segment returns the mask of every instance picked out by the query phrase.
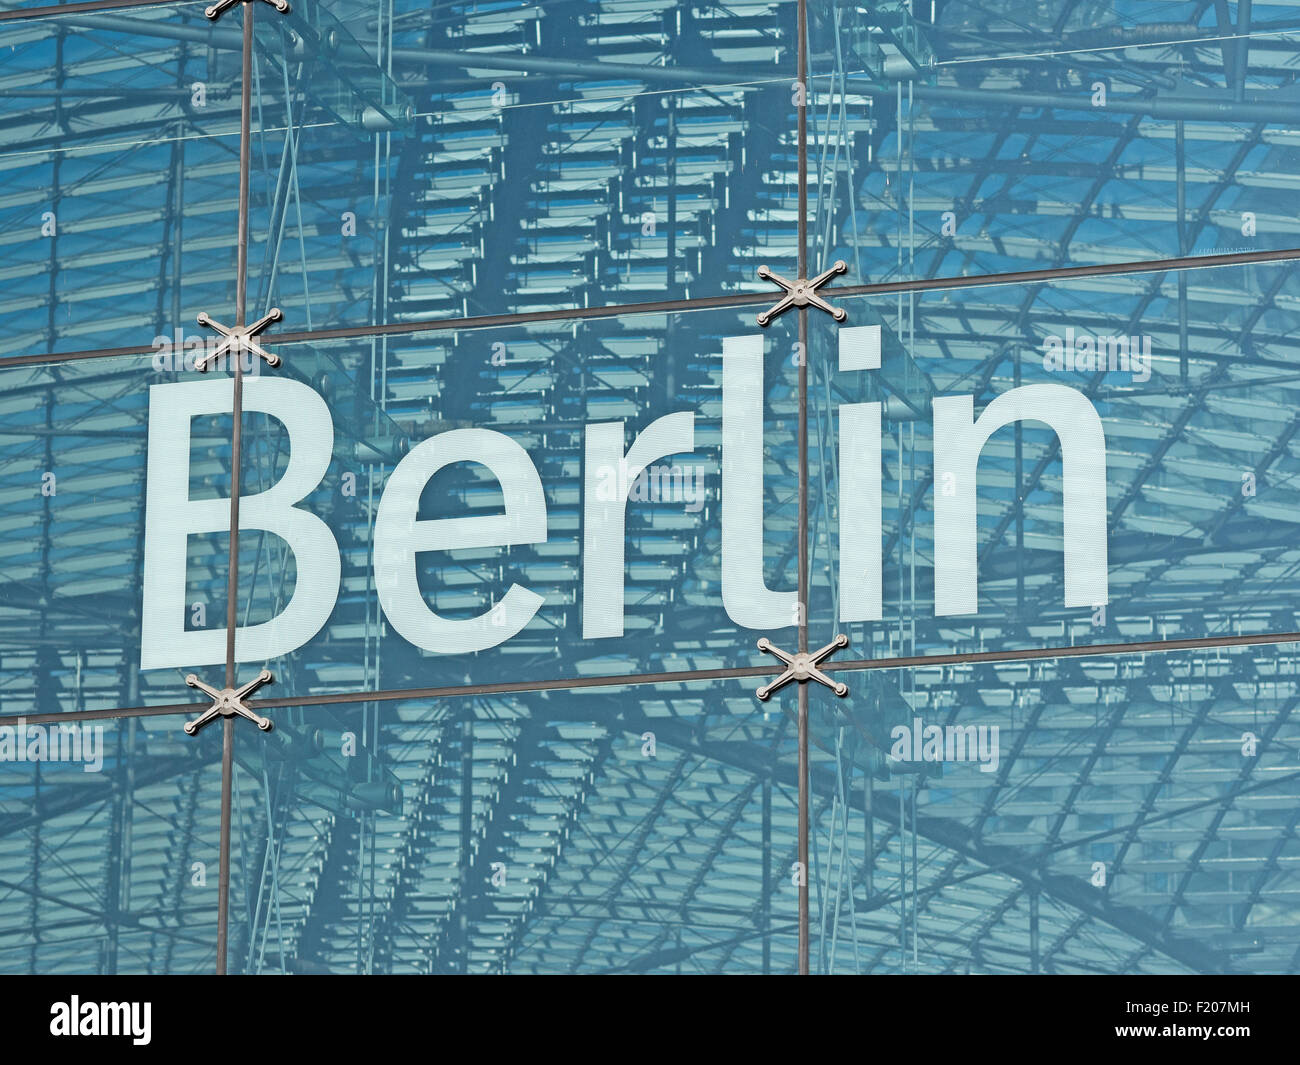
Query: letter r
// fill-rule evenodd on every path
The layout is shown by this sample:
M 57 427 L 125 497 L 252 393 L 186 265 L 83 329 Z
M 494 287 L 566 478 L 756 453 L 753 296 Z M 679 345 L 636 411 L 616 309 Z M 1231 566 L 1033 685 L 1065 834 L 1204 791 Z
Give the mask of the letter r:
M 677 412 L 656 419 L 639 434 L 625 454 L 623 447 L 625 431 L 623 422 L 589 423 L 586 429 L 583 502 L 582 609 L 583 639 L 614 637 L 624 634 L 624 588 L 626 505 L 633 484 L 652 463 L 669 455 L 694 451 L 694 415 L 689 412 Z M 601 483 L 609 479 L 610 471 L 615 471 L 616 499 L 603 501 Z

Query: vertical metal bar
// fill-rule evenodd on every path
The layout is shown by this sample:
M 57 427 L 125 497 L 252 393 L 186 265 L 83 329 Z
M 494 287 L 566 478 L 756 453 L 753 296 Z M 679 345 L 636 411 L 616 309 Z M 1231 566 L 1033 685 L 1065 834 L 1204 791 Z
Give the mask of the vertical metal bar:
M 370 815 L 369 856 L 368 862 L 369 876 L 369 883 L 366 887 L 366 904 L 368 912 L 366 935 L 366 952 L 364 973 L 370 976 L 373 972 L 376 920 L 375 914 L 376 902 L 377 813 L 372 811 Z M 382 753 L 379 748 L 380 729 L 379 724 L 380 709 L 377 703 L 373 709 L 373 716 L 371 724 L 372 755 L 369 764 L 371 781 L 377 771 L 378 761 Z
M 913 967 L 919 973 L 917 922 L 918 906 L 918 856 L 917 852 L 918 838 L 916 811 L 919 776 L 913 776 L 911 780 L 911 855 L 912 877 L 912 896 L 911 915 Z
M 61 173 L 64 153 L 56 152 L 51 164 L 50 204 L 53 215 L 53 227 L 49 236 L 49 273 L 47 326 L 49 350 L 53 353 L 57 346 L 57 313 L 62 303 L 58 298 L 61 277 L 59 266 L 59 216 L 62 211 Z M 56 95 L 53 119 L 55 130 L 65 131 L 67 120 L 64 113 L 63 89 L 66 72 L 64 53 L 67 30 L 59 26 L 56 30 L 56 46 L 55 57 L 56 85 L 60 91 Z M 45 497 L 47 510 L 49 497 Z
M 184 172 L 185 158 L 184 123 L 177 123 L 177 138 L 172 150 L 173 212 L 172 244 L 171 311 L 171 330 L 174 336 L 181 320 L 182 286 L 182 267 L 184 240 Z
M 864 772 L 864 815 L 865 835 L 864 848 L 865 886 L 866 900 L 870 900 L 873 894 L 875 836 L 874 829 L 874 804 L 873 771 L 869 762 Z
M 1037 974 L 1040 970 L 1039 923 L 1039 893 L 1036 889 L 1030 892 L 1030 908 L 1029 912 L 1030 930 L 1030 972 Z
M 242 65 L 241 70 L 240 159 L 239 177 L 237 237 L 237 283 L 235 313 L 235 325 L 241 327 L 245 324 L 248 248 L 249 241 L 248 224 L 251 147 L 251 116 L 252 58 L 254 3 L 244 3 L 243 10 Z M 229 653 L 233 653 L 233 636 L 228 634 L 227 644 Z M 243 362 L 236 359 L 236 381 Z
M 913 105 L 914 80 L 908 79 L 907 85 L 908 129 L 907 147 L 908 175 L 907 205 L 908 215 L 908 278 L 915 278 L 915 245 L 914 226 L 915 204 L 915 123 L 916 111 Z M 917 623 L 915 605 L 918 599 L 916 580 L 917 557 L 915 515 L 909 513 L 907 543 L 909 576 L 908 617 L 908 654 L 915 654 Z M 911 384 L 913 360 L 910 356 L 915 350 L 915 293 L 908 292 L 907 297 L 907 349 L 910 357 L 904 362 L 906 379 Z M 909 446 L 907 452 L 908 484 L 910 490 L 916 483 L 917 450 L 916 445 L 916 422 L 911 420 L 908 425 Z M 913 672 L 908 679 L 908 686 L 914 695 L 916 680 Z
M 113 794 L 109 836 L 109 856 L 106 880 L 105 905 L 105 923 L 107 927 L 107 938 L 104 961 L 100 971 L 108 974 L 116 974 L 119 948 L 120 918 L 123 901 L 121 897 L 121 876 L 123 855 L 124 817 L 126 788 L 125 771 L 126 762 L 125 729 L 119 726 L 117 730 Z
M 117 974 L 122 914 L 129 911 L 132 843 L 133 799 L 135 784 L 134 758 L 137 718 L 120 723 L 117 731 L 116 762 L 114 773 L 109 856 L 105 904 L 105 915 L 108 931 L 104 973 Z M 139 705 L 139 672 L 131 667 L 128 655 L 126 693 L 130 705 Z M 77 687 L 78 709 L 85 709 L 84 689 L 85 651 L 78 652 Z
M 898 893 L 900 909 L 899 922 L 900 971 L 906 972 L 906 923 L 907 919 L 906 864 L 906 846 L 905 783 L 904 778 L 899 777 L 899 886 Z
M 797 257 L 797 271 L 800 278 L 807 277 L 807 121 L 806 116 L 808 99 L 807 70 L 807 0 L 798 0 L 797 13 L 797 79 L 799 87 L 797 117 L 798 176 Z M 800 308 L 800 318 L 806 317 L 806 308 Z
M 772 877 L 771 812 L 772 784 L 770 776 L 765 776 L 762 786 L 762 893 L 762 973 L 767 976 L 771 971 L 771 897 Z
M 227 971 L 227 947 L 228 943 L 231 823 L 234 731 L 232 717 L 223 717 L 223 740 L 219 870 L 219 894 L 216 971 L 217 975 L 225 975 Z
M 470 878 L 473 800 L 473 711 L 467 712 L 461 727 L 461 786 L 459 816 L 459 897 L 457 911 L 457 967 L 460 972 L 467 973 L 469 965 L 469 898 L 472 887 Z
M 1015 525 L 1017 621 L 1019 625 L 1025 624 L 1024 518 L 1023 421 L 1017 420 L 1014 426 Z M 1020 351 L 1014 348 L 1013 385 L 1018 389 L 1021 385 L 1022 373 Z
M 1176 229 L 1179 258 L 1185 256 L 1187 251 L 1185 214 L 1186 208 L 1184 122 L 1180 120 L 1175 123 L 1176 171 Z M 1181 269 L 1177 276 L 1179 328 L 1179 356 L 1180 380 L 1186 384 L 1189 374 L 1188 343 L 1188 311 L 1187 272 Z
M 798 648 L 801 653 L 808 651 L 808 465 L 807 410 L 808 314 L 806 306 L 798 309 L 798 331 L 801 354 L 798 377 L 798 608 Z M 809 974 L 809 881 L 812 873 L 809 864 L 809 782 L 808 693 L 806 684 L 799 684 L 798 690 L 798 858 L 803 873 L 799 891 L 798 936 L 798 971 L 801 976 Z M 807 0 L 799 0 L 797 15 L 797 77 L 799 85 L 797 116 L 798 158 L 798 278 L 807 277 Z
M 357 911 L 356 950 L 356 973 L 364 974 L 363 964 L 366 909 L 364 903 L 364 887 L 366 847 L 366 811 L 361 809 L 358 815 L 356 889 L 358 902 Z M 372 766 L 368 736 L 369 715 L 367 707 L 363 704 L 361 719 L 361 744 L 367 758 L 367 781 L 371 779 Z
M 240 145 L 235 322 L 237 328 L 245 325 L 247 275 L 249 186 L 250 182 L 252 55 L 254 4 L 245 2 L 242 10 L 243 22 L 241 85 Z M 237 621 L 239 523 L 239 506 L 242 454 L 242 366 L 245 353 L 241 350 L 231 350 L 234 367 L 232 418 L 231 494 L 227 594 L 225 685 L 232 688 L 235 683 L 235 637 Z M 234 718 L 226 715 L 223 720 L 222 786 L 219 861 L 217 950 L 216 973 L 226 975 L 229 916 L 230 855 L 234 730 Z
M 676 159 L 677 143 L 676 98 L 673 93 L 668 93 L 665 98 L 665 103 L 668 110 L 667 125 L 667 154 L 666 177 L 667 184 L 666 285 L 667 299 L 677 299 L 676 280 L 676 264 L 677 250 L 676 235 L 677 213 L 677 172 Z
M 809 938 L 809 880 L 811 873 L 809 866 L 809 799 L 808 776 L 808 699 L 807 686 L 801 683 L 798 689 L 798 801 L 799 805 L 798 828 L 798 859 L 802 873 L 799 892 L 798 935 L 798 971 L 801 976 L 809 974 L 810 943 Z
M 1239 102 L 1245 100 L 1245 85 L 1249 60 L 1250 34 L 1252 23 L 1252 0 L 1239 0 L 1237 7 L 1237 15 L 1236 32 L 1237 36 L 1233 69 L 1233 99 Z

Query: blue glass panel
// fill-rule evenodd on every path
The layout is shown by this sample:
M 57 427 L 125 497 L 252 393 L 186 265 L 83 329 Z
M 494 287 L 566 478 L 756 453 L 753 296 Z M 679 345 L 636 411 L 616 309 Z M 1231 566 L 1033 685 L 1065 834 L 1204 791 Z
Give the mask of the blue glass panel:
M 687 684 L 544 692 L 515 697 L 415 700 L 270 711 L 278 724 L 297 729 L 295 742 L 269 755 L 270 738 L 249 729 L 238 732 L 239 853 L 274 856 L 233 907 L 232 952 L 247 942 L 231 970 L 317 973 L 498 973 L 762 971 L 764 930 L 771 929 L 770 968 L 784 972 L 793 956 L 796 895 L 788 871 L 795 844 L 795 788 L 784 776 L 773 786 L 766 832 L 772 856 L 763 858 L 763 775 L 775 751 L 788 759 L 794 729 L 784 715 L 752 698 L 752 682 L 699 681 Z M 675 790 L 671 803 L 656 802 L 665 787 Z
M 856 791 L 869 774 L 873 794 L 853 794 L 843 822 L 821 814 L 821 844 L 847 847 L 847 872 L 824 867 L 841 927 L 838 945 L 813 943 L 813 958 L 827 971 L 1003 973 L 1035 972 L 1031 912 L 1038 909 L 1037 972 L 1053 973 L 1293 971 L 1295 902 L 1285 857 L 1297 817 L 1297 732 L 1288 722 L 1296 697 L 1296 644 L 1180 652 L 1008 662 L 967 662 L 910 669 L 836 672 L 851 688 L 846 700 L 813 697 L 814 811 L 834 785 L 836 763 Z M 869 929 L 854 942 L 843 927 L 854 915 Z M 900 885 L 907 896 L 905 913 L 899 909 Z
M 221 726 L 193 740 L 182 733 L 183 718 L 165 715 L 126 720 L 96 720 L 56 726 L 27 724 L 19 734 L 12 718 L 0 730 L 0 832 L 0 971 L 7 973 L 62 974 L 210 973 L 214 967 L 218 898 Z
M 824 295 L 849 313 L 843 325 L 810 310 L 806 351 L 793 311 L 763 330 L 760 306 L 582 317 L 581 308 L 770 291 L 760 263 L 792 278 L 798 216 L 794 4 L 657 1 L 256 4 L 248 317 L 284 312 L 262 340 L 284 363 L 253 364 L 245 388 L 243 452 L 232 456 L 231 386 L 225 371 L 199 377 L 164 345 L 192 351 L 200 310 L 229 325 L 235 303 L 240 7 L 211 25 L 198 4 L 0 21 L 0 971 L 209 972 L 215 966 L 221 728 L 180 729 L 207 705 L 184 679 L 223 675 L 231 465 L 242 462 L 238 680 L 275 674 L 251 704 L 274 730 L 236 721 L 229 965 L 234 972 L 788 972 L 795 966 L 796 685 L 762 703 L 754 690 L 781 670 L 755 639 L 793 650 L 798 555 L 806 550 L 812 580 L 808 645 L 853 642 L 824 664 L 845 696 L 807 689 L 812 727 L 811 962 L 815 972 L 1164 973 L 1297 970 L 1292 850 L 1299 813 L 1293 264 L 1110 275 L 883 297 L 835 295 L 847 283 L 1285 249 L 1297 242 L 1291 191 L 1295 25 L 1279 8 L 1153 1 L 1117 5 L 809 4 L 809 273 L 851 265 Z M 808 523 L 800 532 L 798 369 L 808 361 Z M 14 728 L 30 714 L 150 708 L 132 719 Z M 410 330 L 374 338 L 301 340 L 304 331 L 382 323 Z M 664 444 L 624 483 L 617 458 L 657 432 Z M 502 312 L 574 310 L 562 321 L 500 321 Z M 112 357 L 41 363 L 48 353 L 113 347 Z M 36 759 L 33 736 L 82 745 Z
M 244 454 L 248 492 L 279 482 L 295 454 L 313 488 L 301 506 L 325 525 L 341 560 L 338 576 L 321 565 L 335 550 L 327 545 L 298 557 L 278 536 L 248 528 L 241 540 L 241 611 L 250 624 L 280 615 L 299 585 L 321 632 L 292 654 L 267 661 L 294 694 L 676 671 L 752 664 L 758 632 L 737 626 L 722 603 L 721 437 L 724 338 L 748 335 L 759 347 L 737 386 L 760 379 L 743 416 L 754 428 L 763 417 L 763 439 L 737 440 L 763 484 L 737 500 L 764 529 L 752 580 L 783 596 L 774 628 L 794 631 L 797 372 L 793 357 L 794 315 L 777 320 L 762 337 L 749 312 L 717 311 L 427 332 L 383 340 L 276 345 L 284 367 L 248 384 L 249 398 L 271 380 L 298 382 L 286 405 L 314 404 L 299 433 L 304 440 L 328 420 L 333 426 L 332 457 L 326 467 L 317 442 L 294 448 L 280 416 L 248 413 Z M 390 491 L 395 469 L 431 468 L 453 444 L 470 450 L 438 472 L 418 494 L 418 521 L 431 530 L 438 519 L 469 515 L 475 530 L 461 549 L 418 547 L 399 577 L 375 572 L 375 522 L 384 498 L 404 499 L 412 484 Z M 535 476 L 543 498 L 534 505 L 511 489 L 512 513 L 545 513 L 545 528 L 500 532 L 488 527 L 505 503 L 499 480 L 479 458 L 486 441 L 511 450 L 495 469 L 521 471 L 526 487 Z M 673 414 L 630 461 L 622 481 L 612 457 L 608 479 L 588 466 L 605 448 L 631 449 L 635 436 Z M 415 532 L 391 529 L 381 536 L 386 556 L 417 542 Z M 621 444 L 596 440 L 610 423 L 622 426 Z M 461 622 L 455 637 L 431 635 L 444 623 Z M 393 601 L 407 603 L 408 621 L 394 621 Z M 481 641 L 482 650 L 465 654 L 464 640 Z M 517 632 L 516 599 L 528 615 Z M 381 611 L 380 581 L 392 583 Z M 526 602 L 535 594 L 544 600 L 534 614 Z M 304 559 L 313 568 L 300 583 Z
M 746 4 L 699 9 L 677 5 L 512 4 L 450 6 L 431 18 L 421 7 L 394 13 L 391 27 L 337 12 L 344 24 L 333 29 L 263 18 L 258 24 L 258 134 L 254 152 L 251 302 L 282 306 L 295 328 L 395 322 L 640 302 L 753 290 L 757 264 L 793 265 L 798 167 L 792 87 L 794 5 Z
M 758 704 L 751 678 L 481 697 L 270 709 L 278 731 L 237 733 L 238 854 L 265 861 L 237 894 L 232 969 L 298 972 L 786 972 L 793 966 L 795 808 L 794 687 Z M 1286 970 L 1294 944 L 1285 927 L 1290 887 L 1277 863 L 1296 820 L 1296 738 L 1286 721 L 1296 694 L 1294 648 L 1256 647 L 1188 653 L 949 665 L 909 670 L 838 671 L 851 690 L 844 701 L 812 689 L 812 958 L 819 972 L 1027 972 L 1033 967 L 1030 906 L 1038 907 L 1039 972 L 1218 972 L 1230 964 Z M 921 861 L 912 882 L 913 830 Z
M 207 309 L 217 318 L 233 299 L 238 159 L 238 58 L 174 36 L 208 32 L 200 9 L 188 5 L 0 24 L 0 171 L 3 175 L 0 220 L 5 261 L 0 273 L 0 357 L 121 347 L 148 351 L 154 338 L 196 334 L 196 313 Z
M 195 695 L 182 681 L 192 663 L 174 662 L 175 669 L 141 673 L 139 667 L 146 650 L 141 633 L 150 385 L 176 380 L 177 374 L 154 370 L 151 359 L 121 357 L 0 369 L 0 441 L 4 448 L 3 524 L 0 547 L 0 716 L 191 702 Z M 223 533 L 189 536 L 183 612 L 175 621 L 186 630 L 224 625 L 228 537 Z M 230 417 L 195 419 L 191 428 L 189 496 L 197 501 L 229 499 Z M 177 459 L 164 445 L 156 457 L 160 468 Z M 220 670 L 202 669 L 207 679 L 220 679 Z
M 855 282 L 950 276 L 1289 248 L 1298 243 L 1291 202 L 1293 105 L 1289 61 L 1295 50 L 1295 27 L 1258 7 L 1249 25 L 1218 27 L 1215 13 L 1228 5 L 938 5 L 887 4 L 813 6 L 809 171 L 811 230 L 833 258 L 847 259 Z M 1249 4 L 1235 13 L 1249 21 Z
M 829 641 L 838 619 L 853 620 L 853 644 L 864 658 L 1151 641 L 1295 631 L 1295 419 L 1291 394 L 1300 379 L 1284 341 L 1295 329 L 1294 267 L 1284 264 L 947 290 L 901 297 L 838 299 L 850 316 L 843 327 L 818 314 L 812 354 L 812 450 L 832 473 L 838 512 L 816 511 L 810 543 L 829 545 L 824 565 L 814 567 L 813 643 Z M 844 502 L 864 499 L 879 487 L 883 562 L 863 561 L 874 537 L 842 527 Z M 881 429 L 862 431 L 858 453 L 841 462 L 846 408 L 853 403 L 867 420 L 878 409 Z M 877 574 L 884 596 L 876 621 L 865 603 Z M 840 370 L 868 351 L 879 357 L 880 369 Z M 936 606 L 936 576 L 943 566 L 945 599 Z M 935 522 L 953 533 L 940 544 Z M 1070 437 L 1063 467 L 1060 432 Z

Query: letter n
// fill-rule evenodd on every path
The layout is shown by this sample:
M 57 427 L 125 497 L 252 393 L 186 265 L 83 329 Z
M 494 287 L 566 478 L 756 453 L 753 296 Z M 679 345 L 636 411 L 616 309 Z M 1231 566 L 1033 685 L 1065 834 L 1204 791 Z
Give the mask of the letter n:
M 949 495 L 935 492 L 935 616 L 972 614 L 978 612 L 977 466 L 984 445 L 997 429 L 1025 419 L 1044 423 L 1056 433 L 1061 446 L 1063 469 L 1064 575 L 1065 607 L 1090 607 L 1108 602 L 1106 462 L 1105 436 L 1101 421 L 1092 403 L 1078 390 L 1055 384 L 1031 384 L 1012 389 L 990 402 L 976 422 L 971 395 L 940 397 L 934 400 L 935 480 L 951 472 L 956 490 Z

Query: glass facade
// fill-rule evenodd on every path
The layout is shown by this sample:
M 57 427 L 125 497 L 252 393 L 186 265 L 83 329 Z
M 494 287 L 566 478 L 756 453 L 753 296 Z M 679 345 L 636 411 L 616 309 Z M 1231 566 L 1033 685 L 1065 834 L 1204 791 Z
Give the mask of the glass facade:
M 1286 5 L 1007 0 L 858 3 L 836 0 L 457 2 L 322 0 L 58 6 L 0 4 L 0 594 L 0 973 L 1272 973 L 1300 971 L 1300 729 L 1300 379 L 1295 64 L 1300 26 Z

